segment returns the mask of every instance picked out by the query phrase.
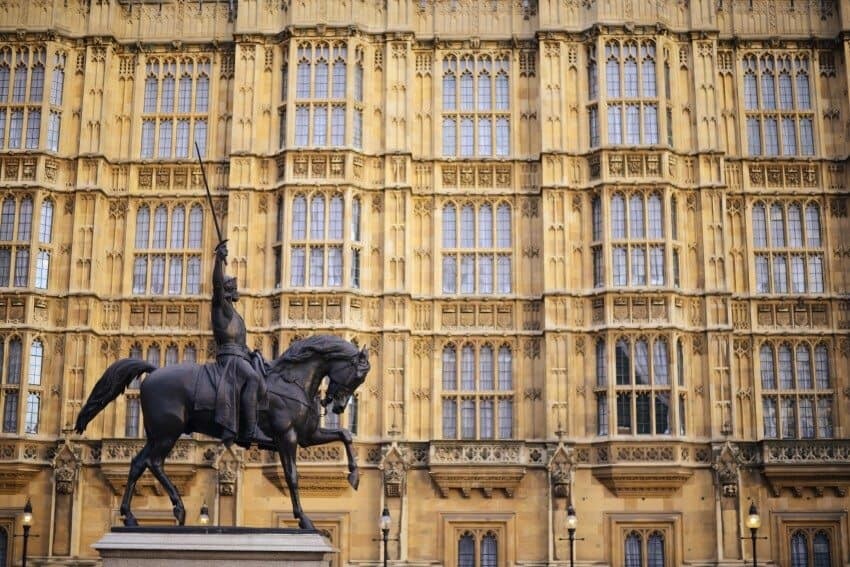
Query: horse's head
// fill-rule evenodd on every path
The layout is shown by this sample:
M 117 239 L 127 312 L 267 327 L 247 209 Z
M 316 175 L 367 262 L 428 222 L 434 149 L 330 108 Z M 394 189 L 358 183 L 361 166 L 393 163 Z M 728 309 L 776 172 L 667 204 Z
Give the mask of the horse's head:
M 330 362 L 327 374 L 329 382 L 325 398 L 321 402 L 325 407 L 331 404 L 333 413 L 339 414 L 344 411 L 356 389 L 364 382 L 370 367 L 367 348 L 365 347 L 351 358 L 339 358 Z

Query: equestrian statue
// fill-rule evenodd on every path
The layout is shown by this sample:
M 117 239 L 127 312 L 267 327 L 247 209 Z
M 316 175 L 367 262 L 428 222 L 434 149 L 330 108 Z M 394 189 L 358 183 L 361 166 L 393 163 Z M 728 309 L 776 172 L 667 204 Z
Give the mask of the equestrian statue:
M 212 327 L 217 346 L 217 361 L 202 365 L 187 363 L 157 368 L 143 360 L 128 358 L 112 363 L 95 385 L 76 420 L 75 429 L 80 434 L 95 416 L 120 395 L 133 380 L 147 373 L 140 386 L 140 398 L 147 443 L 132 460 L 120 510 L 125 526 L 139 525 L 130 508 L 135 484 L 147 468 L 165 488 L 173 507 L 173 512 L 180 525 L 185 524 L 185 509 L 178 491 L 164 471 L 163 463 L 181 435 L 197 432 L 245 447 L 255 444 L 260 448 L 277 452 L 283 467 L 292 503 L 293 513 L 302 529 L 315 529 L 300 503 L 296 462 L 297 448 L 339 441 L 344 445 L 348 462 L 348 481 L 355 490 L 359 483 L 359 473 L 350 432 L 343 428 L 319 427 L 322 408 L 330 406 L 336 415 L 343 412 L 357 387 L 363 383 L 370 368 L 367 351 L 335 336 L 319 335 L 296 341 L 278 358 L 270 362 L 246 347 L 246 324 L 233 305 L 239 297 L 235 278 L 223 275 L 228 253 L 225 240 L 216 247 L 212 283 Z M 326 376 L 328 383 L 325 396 L 320 397 L 320 386 Z

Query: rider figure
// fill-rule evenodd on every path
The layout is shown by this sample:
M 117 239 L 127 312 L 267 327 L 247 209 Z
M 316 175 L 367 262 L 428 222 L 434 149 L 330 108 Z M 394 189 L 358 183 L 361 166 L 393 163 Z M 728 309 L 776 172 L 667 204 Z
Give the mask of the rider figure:
M 239 299 L 236 278 L 224 275 L 224 267 L 228 254 L 226 241 L 221 241 L 215 249 L 215 261 L 213 273 L 212 321 L 213 333 L 217 346 L 217 361 L 224 379 L 230 382 L 239 405 L 239 421 L 237 425 L 235 419 L 236 407 L 230 407 L 230 414 L 216 418 L 224 428 L 222 440 L 228 445 L 235 440 L 238 445 L 248 448 L 256 434 L 258 402 L 266 397 L 266 386 L 264 378 L 252 367 L 249 351 L 246 344 L 246 327 L 243 319 L 235 309 L 233 303 Z

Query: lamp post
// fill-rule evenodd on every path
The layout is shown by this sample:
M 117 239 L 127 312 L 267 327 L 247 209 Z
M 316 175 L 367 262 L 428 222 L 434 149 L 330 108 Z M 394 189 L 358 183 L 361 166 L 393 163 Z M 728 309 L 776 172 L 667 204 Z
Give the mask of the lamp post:
M 571 503 L 567 509 L 567 522 L 569 544 L 570 552 L 569 551 L 570 559 L 570 567 L 574 567 L 574 550 L 575 532 L 577 527 L 578 521 L 573 505 Z
M 388 555 L 388 534 L 389 536 L 391 518 L 387 507 L 384 507 L 380 519 L 380 525 L 382 534 L 383 548 L 383 567 L 387 567 Z
M 750 538 L 752 543 L 753 567 L 757 567 L 756 533 L 761 525 L 761 519 L 754 501 L 752 502 L 749 509 L 746 521 L 746 525 L 750 530 L 751 535 Z
M 22 567 L 26 567 L 27 563 L 28 542 L 30 529 L 31 529 L 33 521 L 33 517 L 31 501 L 28 496 L 24 509 L 22 518 L 23 534 L 22 566 Z
M 210 519 L 209 510 L 205 501 L 200 510 L 199 518 L 199 522 L 202 526 L 206 526 L 210 524 Z

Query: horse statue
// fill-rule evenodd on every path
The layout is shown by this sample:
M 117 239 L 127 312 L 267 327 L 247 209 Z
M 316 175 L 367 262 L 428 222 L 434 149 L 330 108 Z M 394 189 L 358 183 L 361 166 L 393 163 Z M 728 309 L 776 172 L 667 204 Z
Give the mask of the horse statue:
M 268 365 L 268 384 L 267 407 L 261 407 L 257 426 L 268 439 L 258 441 L 259 448 L 277 451 L 283 467 L 292 503 L 293 513 L 302 529 L 314 529 L 313 524 L 300 505 L 296 460 L 297 446 L 306 447 L 339 441 L 344 444 L 348 462 L 348 483 L 357 490 L 359 482 L 359 472 L 349 430 L 319 427 L 320 406 L 332 405 L 333 412 L 339 414 L 343 412 L 356 388 L 363 383 L 370 368 L 367 349 L 359 350 L 351 343 L 335 336 L 319 335 L 294 342 L 286 352 Z M 216 423 L 213 409 L 207 409 L 197 403 L 199 381 L 208 380 L 203 366 L 195 364 L 170 365 L 159 369 L 142 360 L 127 358 L 113 363 L 95 385 L 76 421 L 75 430 L 81 434 L 90 421 L 122 393 L 131 382 L 148 372 L 140 387 L 140 397 L 147 442 L 132 460 L 120 510 L 125 526 L 137 526 L 138 522 L 130 509 L 135 484 L 147 468 L 166 490 L 173 507 L 173 512 L 180 525 L 185 524 L 185 508 L 177 489 L 165 473 L 163 463 L 181 435 L 197 432 L 220 439 L 223 433 L 221 426 Z M 320 400 L 319 389 L 326 375 L 329 381 L 325 397 Z

